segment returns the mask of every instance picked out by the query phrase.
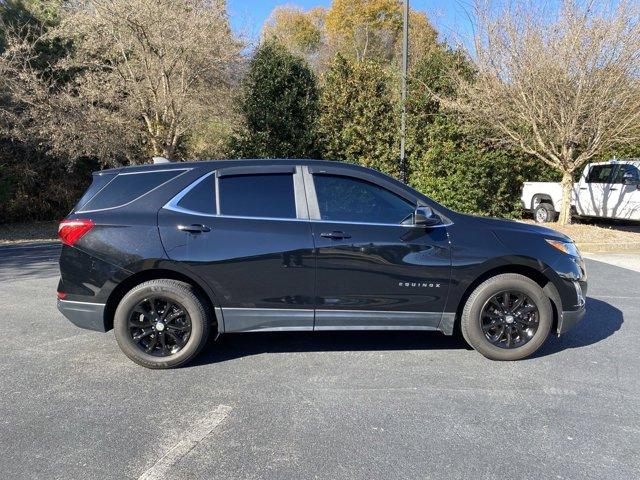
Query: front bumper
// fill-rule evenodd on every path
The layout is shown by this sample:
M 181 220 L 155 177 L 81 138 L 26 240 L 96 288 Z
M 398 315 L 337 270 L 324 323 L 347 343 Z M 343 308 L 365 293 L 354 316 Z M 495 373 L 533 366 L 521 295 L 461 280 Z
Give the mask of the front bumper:
M 583 319 L 586 313 L 586 306 L 583 305 L 580 309 L 576 310 L 568 311 L 563 311 L 560 316 L 558 323 L 557 334 L 560 335 L 567 332 Z
M 573 283 L 576 293 L 576 307 L 579 307 L 575 310 L 563 310 L 560 315 L 558 322 L 557 334 L 560 335 L 566 332 L 582 320 L 586 313 L 586 300 L 587 284 L 585 280 L 575 281 Z
M 63 315 L 75 325 L 81 328 L 102 332 L 106 331 L 104 320 L 104 314 L 105 304 L 63 300 L 57 299 L 57 308 Z

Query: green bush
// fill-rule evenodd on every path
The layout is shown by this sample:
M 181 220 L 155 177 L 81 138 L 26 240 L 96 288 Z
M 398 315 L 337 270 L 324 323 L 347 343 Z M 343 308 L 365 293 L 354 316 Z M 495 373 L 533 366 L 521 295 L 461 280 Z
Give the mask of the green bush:
M 320 144 L 324 158 L 354 163 L 373 168 L 395 176 L 398 175 L 399 134 L 398 125 L 398 105 L 394 93 L 397 78 L 385 67 L 369 61 L 358 62 L 336 55 L 326 75 L 320 105 L 319 132 Z
M 242 83 L 239 107 L 239 111 L 244 122 L 244 129 L 231 139 L 231 151 L 234 156 L 241 157 L 267 158 L 290 157 L 307 158 L 317 156 L 317 145 L 315 135 L 315 126 L 318 109 L 318 94 L 316 78 L 303 59 L 295 56 L 274 39 L 261 44 L 250 63 L 249 70 Z
M 410 93 L 408 104 L 407 154 L 409 162 L 409 183 L 415 188 L 448 207 L 461 212 L 482 215 L 509 217 L 521 216 L 520 195 L 524 180 L 553 180 L 555 174 L 539 162 L 516 151 L 507 149 L 488 140 L 492 133 L 463 123 L 454 115 L 444 110 L 436 99 L 437 94 L 450 94 L 455 91 L 452 74 L 470 77 L 474 73 L 464 56 L 442 46 L 430 55 L 425 56 L 420 64 L 411 72 Z
M 21 222 L 36 220 L 56 220 L 64 218 L 91 182 L 91 172 L 100 168 L 96 161 L 88 160 L 76 162 L 70 169 L 66 163 L 47 156 L 41 152 L 34 151 L 17 142 L 8 142 L 0 140 L 0 223 Z
M 483 151 L 473 146 L 462 149 L 448 149 L 446 145 L 431 148 L 426 157 L 422 159 L 420 167 L 413 170 L 410 179 L 412 186 L 437 201 L 454 210 L 472 214 L 516 218 L 522 214 L 519 199 L 523 182 L 527 180 L 539 180 L 542 173 L 538 163 L 524 160 L 515 153 L 500 149 Z

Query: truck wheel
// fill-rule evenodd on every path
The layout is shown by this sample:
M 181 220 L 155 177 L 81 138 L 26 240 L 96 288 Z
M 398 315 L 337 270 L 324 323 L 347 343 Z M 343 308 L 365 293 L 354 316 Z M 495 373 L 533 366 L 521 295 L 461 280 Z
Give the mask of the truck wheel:
M 206 343 L 209 332 L 211 320 L 207 305 L 188 284 L 175 280 L 159 279 L 145 282 L 135 287 L 125 295 L 118 305 L 114 317 L 114 331 L 117 342 L 124 354 L 138 364 L 151 369 L 160 369 L 177 367 L 186 364 L 196 356 Z
M 465 304 L 461 318 L 461 330 L 465 339 L 473 348 L 486 357 L 493 360 L 518 360 L 533 354 L 546 340 L 550 331 L 553 319 L 552 307 L 549 299 L 538 284 L 529 278 L 519 274 L 500 274 L 485 281 L 474 290 Z
M 537 223 L 542 223 L 553 222 L 556 218 L 556 213 L 553 206 L 548 203 L 541 203 L 536 206 L 534 213 L 534 218 Z

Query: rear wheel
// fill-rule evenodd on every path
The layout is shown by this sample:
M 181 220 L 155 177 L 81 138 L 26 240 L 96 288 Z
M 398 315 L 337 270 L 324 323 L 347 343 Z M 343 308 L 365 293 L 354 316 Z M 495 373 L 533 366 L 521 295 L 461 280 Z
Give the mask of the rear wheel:
M 527 277 L 517 274 L 501 274 L 486 280 L 473 291 L 465 305 L 461 319 L 461 330 L 466 341 L 475 349 L 486 357 L 495 360 L 519 360 L 532 354 L 545 342 L 551 328 L 553 315 L 550 301 L 538 284 Z
M 540 203 L 535 207 L 534 212 L 534 218 L 537 223 L 542 223 L 553 222 L 556 218 L 556 213 L 554 208 L 552 204 L 546 203 Z
M 210 316 L 205 302 L 200 299 L 189 284 L 173 280 L 160 279 L 145 282 L 135 287 L 125 295 L 117 307 L 114 318 L 114 329 L 116 340 L 123 353 L 135 362 L 148 368 L 156 369 L 177 367 L 185 364 L 194 358 L 206 343 L 209 334 Z

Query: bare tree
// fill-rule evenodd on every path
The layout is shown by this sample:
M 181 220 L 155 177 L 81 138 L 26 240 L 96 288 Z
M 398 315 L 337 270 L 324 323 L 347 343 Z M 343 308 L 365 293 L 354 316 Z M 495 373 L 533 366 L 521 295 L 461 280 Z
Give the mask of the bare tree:
M 475 35 L 475 60 L 477 71 L 473 80 L 460 79 L 459 98 L 445 102 L 474 119 L 492 127 L 500 139 L 512 144 L 562 173 L 563 196 L 559 222 L 565 224 L 571 221 L 570 202 L 574 171 L 587 161 L 611 148 L 640 140 L 640 5 L 636 2 L 622 0 L 613 4 L 590 2 L 566 1 L 556 8 L 550 3 L 530 2 L 496 10 L 484 5 L 477 7 L 478 26 Z
M 226 114 L 231 97 L 229 93 L 242 46 L 230 30 L 224 0 L 79 0 L 67 3 L 59 26 L 28 42 L 23 35 L 5 34 L 9 47 L 0 58 L 0 69 L 5 85 L 10 84 L 12 97 L 29 107 L 21 109 L 21 117 L 30 119 L 31 134 L 45 138 L 53 153 L 66 155 L 70 158 L 97 157 L 105 163 L 140 160 L 140 154 L 149 159 L 150 154 L 174 157 L 182 140 L 204 123 Z M 68 52 L 49 66 L 50 74 L 44 75 L 30 64 L 33 53 L 45 41 L 64 45 Z

